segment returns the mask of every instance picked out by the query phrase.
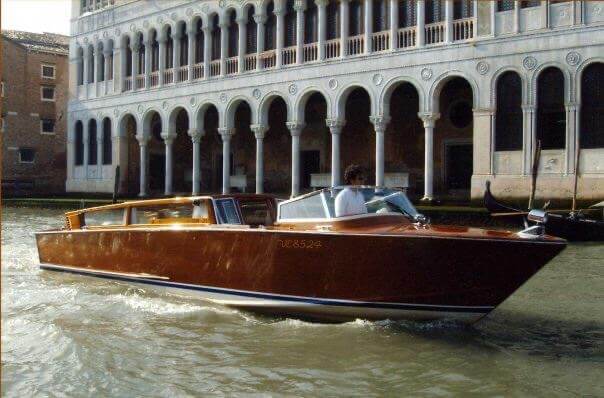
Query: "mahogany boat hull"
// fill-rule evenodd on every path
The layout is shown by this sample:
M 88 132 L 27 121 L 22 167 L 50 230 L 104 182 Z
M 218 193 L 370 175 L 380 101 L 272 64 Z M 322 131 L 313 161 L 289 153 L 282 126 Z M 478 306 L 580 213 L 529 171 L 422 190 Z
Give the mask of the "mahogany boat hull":
M 467 228 L 454 229 L 433 227 L 394 233 L 288 231 L 271 229 L 236 229 L 230 228 L 168 226 L 159 228 L 119 228 L 107 230 L 76 230 L 43 232 L 36 235 L 41 268 L 181 290 L 221 304 L 274 315 L 299 317 L 328 321 L 344 321 L 354 319 L 453 319 L 470 323 L 487 314 L 508 297 L 565 247 L 565 242 L 556 239 L 534 240 L 511 238 L 505 233 L 486 231 L 470 234 Z

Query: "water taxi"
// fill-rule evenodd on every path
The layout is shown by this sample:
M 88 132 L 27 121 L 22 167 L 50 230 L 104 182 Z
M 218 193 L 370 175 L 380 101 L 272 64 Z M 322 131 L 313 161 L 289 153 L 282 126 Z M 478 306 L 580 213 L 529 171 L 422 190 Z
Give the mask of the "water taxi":
M 345 187 L 328 188 L 283 201 L 265 194 L 229 194 L 133 201 L 67 212 L 63 229 L 36 233 L 40 265 L 45 270 L 72 273 L 188 292 L 218 304 L 266 314 L 324 321 L 399 319 L 428 320 L 445 319 L 472 323 L 493 310 L 565 248 L 566 242 L 534 231 L 514 232 L 458 226 L 433 225 L 419 213 L 402 190 L 362 186 L 349 188 L 361 193 L 365 199 L 366 213 L 335 217 L 335 198 Z

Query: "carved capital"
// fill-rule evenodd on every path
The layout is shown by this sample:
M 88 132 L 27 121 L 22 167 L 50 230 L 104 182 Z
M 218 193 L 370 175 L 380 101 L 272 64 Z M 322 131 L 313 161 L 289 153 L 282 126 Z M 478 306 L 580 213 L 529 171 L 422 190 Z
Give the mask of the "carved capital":
M 374 126 L 376 133 L 383 133 L 385 130 L 387 126 L 390 121 L 390 117 L 384 116 L 370 116 L 370 121 Z
M 176 137 L 176 134 L 171 134 L 161 133 L 160 135 L 161 137 L 164 141 L 166 145 L 172 145 Z
M 148 135 L 140 134 L 136 134 L 136 138 L 139 143 L 140 146 L 146 146 L 150 138 Z
M 256 139 L 264 139 L 265 137 L 266 132 L 268 129 L 268 127 L 264 125 L 258 124 L 254 124 L 250 125 L 250 128 L 254 133 Z
M 305 125 L 302 123 L 296 121 L 292 121 L 286 123 L 287 128 L 289 129 L 292 137 L 296 136 L 300 136 L 301 132 Z
M 231 129 L 224 127 L 222 127 L 217 129 L 223 141 L 228 141 L 231 139 L 235 132 L 235 129 Z
M 253 18 L 257 25 L 258 24 L 265 24 L 267 20 L 267 15 L 263 14 L 254 14 Z
M 319 7 L 326 7 L 328 5 L 329 1 L 330 0 L 314 0 L 316 5 Z
M 418 117 L 423 121 L 424 127 L 425 128 L 433 128 L 437 119 L 441 118 L 439 113 L 426 112 L 420 112 L 419 114 L 418 112 Z
M 326 119 L 326 124 L 327 126 L 330 130 L 331 134 L 340 134 L 343 126 L 344 126 L 345 122 L 344 120 L 336 119 L 328 119 L 330 118 Z
M 136 42 L 130 44 L 130 49 L 131 47 L 132 52 L 137 53 L 139 52 L 140 48 L 141 48 L 140 43 Z
M 245 18 L 241 16 L 240 16 L 236 18 L 235 22 L 239 25 L 246 25 L 247 23 L 247 18 Z
M 294 10 L 298 12 L 306 10 L 306 0 L 295 0 L 294 6 Z
M 521 107 L 522 111 L 528 113 L 532 113 L 536 111 L 536 106 L 532 104 L 522 104 Z
M 189 129 L 188 131 L 188 135 L 190 136 L 193 143 L 199 143 L 205 132 L 200 130 L 193 129 Z

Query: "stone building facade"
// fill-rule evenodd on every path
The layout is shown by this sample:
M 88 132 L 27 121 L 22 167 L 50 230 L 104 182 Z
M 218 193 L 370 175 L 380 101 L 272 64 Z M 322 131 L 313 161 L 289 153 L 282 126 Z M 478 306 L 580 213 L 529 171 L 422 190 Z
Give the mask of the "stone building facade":
M 67 190 L 72 191 L 112 191 L 115 166 L 120 165 L 120 191 L 139 195 L 239 190 L 296 194 L 316 187 L 340 184 L 344 165 L 355 162 L 367 168 L 373 184 L 409 187 L 410 193 L 421 198 L 481 198 L 486 180 L 491 180 L 494 194 L 516 199 L 528 196 L 534 151 L 539 141 L 541 149 L 537 195 L 549 199 L 570 199 L 578 159 L 578 198 L 588 201 L 604 198 L 604 1 L 567 1 L 339 0 L 209 0 L 133 1 L 74 0 L 70 51 L 70 86 Z
M 65 193 L 66 163 L 66 150 L 68 74 L 68 59 L 69 37 L 49 33 L 41 34 L 17 31 L 2 31 L 2 187 L 3 195 Z

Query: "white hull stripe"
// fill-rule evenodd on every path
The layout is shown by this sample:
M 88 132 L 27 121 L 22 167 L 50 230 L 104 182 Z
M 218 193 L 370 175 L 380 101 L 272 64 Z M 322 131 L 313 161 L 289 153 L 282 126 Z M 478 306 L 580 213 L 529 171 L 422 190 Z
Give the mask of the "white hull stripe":
M 86 269 L 48 264 L 40 264 L 40 268 L 46 270 L 70 273 L 91 276 L 107 279 L 129 282 L 141 283 L 158 286 L 162 286 L 189 290 L 219 294 L 224 294 L 242 297 L 253 298 L 286 302 L 293 302 L 334 306 L 357 307 L 391 309 L 448 312 L 478 313 L 485 314 L 493 310 L 495 306 L 461 306 L 418 304 L 375 302 L 331 299 L 273 294 L 241 290 L 230 289 L 199 285 L 171 282 L 140 276 L 126 276 L 126 274 L 112 273 L 102 271 L 98 272 Z

